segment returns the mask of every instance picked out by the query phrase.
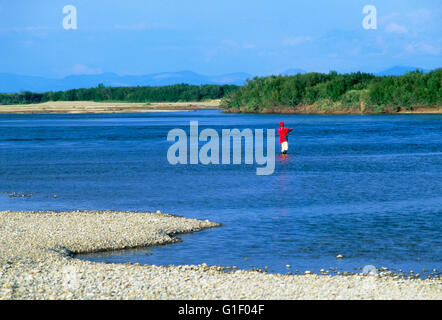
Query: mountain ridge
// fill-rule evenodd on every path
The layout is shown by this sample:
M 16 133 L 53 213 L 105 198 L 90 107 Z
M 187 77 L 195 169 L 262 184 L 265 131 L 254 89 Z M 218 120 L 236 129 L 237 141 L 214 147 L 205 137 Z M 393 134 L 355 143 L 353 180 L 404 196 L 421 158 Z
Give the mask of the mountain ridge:
M 22 91 L 40 92 L 57 91 L 63 91 L 71 89 L 86 88 L 90 88 L 95 87 L 99 84 L 115 87 L 132 86 L 163 86 L 184 83 L 194 85 L 210 84 L 223 85 L 229 84 L 236 85 L 244 85 L 248 79 L 252 79 L 254 76 L 250 74 L 242 72 L 235 72 L 218 75 L 204 75 L 188 70 L 171 72 L 163 72 L 141 75 L 121 75 L 111 72 L 106 72 L 98 74 L 89 74 L 69 75 L 63 78 L 49 78 L 38 76 L 21 75 L 10 73 L 0 73 L 0 93 L 16 93 Z M 390 68 L 373 74 L 377 76 L 400 75 L 418 69 L 427 72 L 430 70 L 407 66 L 394 66 Z M 279 74 L 284 75 L 291 75 L 307 73 L 308 71 L 297 68 L 290 68 Z

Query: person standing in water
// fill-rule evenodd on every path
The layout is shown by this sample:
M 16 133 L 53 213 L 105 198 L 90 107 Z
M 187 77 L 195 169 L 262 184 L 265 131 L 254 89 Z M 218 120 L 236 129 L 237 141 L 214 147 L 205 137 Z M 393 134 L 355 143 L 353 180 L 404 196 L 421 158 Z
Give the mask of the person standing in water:
M 289 133 L 294 129 L 284 127 L 284 123 L 282 120 L 280 123 L 280 127 L 278 130 L 279 138 L 279 142 L 281 145 L 281 152 L 282 154 L 286 154 L 288 150 L 288 133 Z

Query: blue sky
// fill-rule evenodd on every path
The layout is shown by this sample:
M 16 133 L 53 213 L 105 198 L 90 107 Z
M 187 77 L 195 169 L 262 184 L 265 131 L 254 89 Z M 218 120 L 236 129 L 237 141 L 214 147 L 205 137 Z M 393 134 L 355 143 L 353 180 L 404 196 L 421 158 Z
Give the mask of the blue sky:
M 245 72 L 255 75 L 275 74 L 291 68 L 299 68 L 309 71 L 327 72 L 332 69 L 341 72 L 359 71 L 377 72 L 395 65 L 403 65 L 431 69 L 442 66 L 442 0 L 417 1 L 403 0 L 337 0 L 333 1 L 303 0 L 225 0 L 221 1 L 193 0 L 88 0 L 14 0 L 0 0 L 0 72 L 51 77 L 61 77 L 71 74 L 91 74 L 105 72 L 114 72 L 120 74 L 145 74 L 159 72 L 187 70 L 210 75 L 238 72 Z M 64 16 L 62 8 L 70 4 L 77 8 L 78 29 L 74 30 L 64 30 L 62 23 Z M 361 24 L 365 16 L 361 9 L 366 5 L 374 5 L 377 10 L 377 29 L 365 30 Z

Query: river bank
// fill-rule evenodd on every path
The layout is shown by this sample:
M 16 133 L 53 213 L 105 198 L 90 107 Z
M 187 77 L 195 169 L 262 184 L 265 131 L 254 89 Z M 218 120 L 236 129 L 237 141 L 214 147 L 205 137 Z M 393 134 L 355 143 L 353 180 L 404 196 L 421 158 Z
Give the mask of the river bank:
M 311 115 L 370 115 L 383 114 L 387 115 L 398 114 L 442 114 L 442 107 L 416 107 L 411 110 L 404 107 L 388 108 L 381 110 L 354 108 L 345 108 L 319 107 L 316 105 L 302 105 L 295 108 L 289 107 L 265 108 L 259 111 L 255 110 L 251 111 L 246 107 L 239 108 L 223 109 L 223 112 L 230 113 L 247 113 L 270 114 L 288 114 Z
M 246 107 L 238 108 L 223 108 L 221 100 L 212 100 L 203 102 L 166 102 L 144 103 L 114 102 L 72 101 L 60 101 L 31 104 L 9 105 L 0 105 L 0 114 L 26 114 L 53 113 L 76 114 L 119 113 L 138 113 L 161 112 L 174 112 L 191 111 L 201 109 L 219 109 L 225 113 L 247 113 L 270 114 L 298 114 L 303 115 L 312 114 L 321 115 L 334 114 L 338 115 L 353 114 L 361 115 L 384 114 L 442 114 L 442 107 L 417 107 L 411 110 L 404 107 L 394 108 L 387 108 L 381 112 L 374 110 L 361 108 L 337 108 L 326 106 L 319 106 L 315 104 L 298 106 L 295 108 L 289 107 L 265 108 L 260 111 L 255 110 L 251 111 Z
M 135 264 L 117 264 L 95 263 L 76 259 L 72 256 L 76 253 L 122 249 L 132 247 L 159 245 L 179 241 L 174 235 L 220 226 L 214 222 L 179 217 L 162 213 L 102 211 L 46 212 L 24 212 L 2 211 L 0 215 L 0 299 L 440 299 L 442 295 L 442 283 L 440 278 L 424 279 L 406 279 L 379 274 L 375 276 L 356 275 L 344 276 L 334 276 L 309 274 L 297 275 L 268 274 L 264 272 L 239 270 L 226 271 L 223 267 L 203 264 L 190 266 L 142 266 Z
M 106 102 L 82 101 L 52 101 L 43 103 L 14 105 L 0 105 L 0 114 L 27 114 L 50 113 L 65 113 L 72 114 L 76 113 L 80 114 L 89 113 L 120 113 L 153 112 L 166 112 L 183 111 L 197 109 L 211 109 L 219 107 L 219 100 L 211 100 L 213 101 L 199 102 L 169 102 L 147 103 Z

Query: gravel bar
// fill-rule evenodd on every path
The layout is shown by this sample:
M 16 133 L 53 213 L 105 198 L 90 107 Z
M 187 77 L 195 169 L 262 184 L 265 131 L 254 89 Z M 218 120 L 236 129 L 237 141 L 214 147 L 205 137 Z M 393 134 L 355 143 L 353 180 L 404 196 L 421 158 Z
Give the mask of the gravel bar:
M 235 270 L 228 272 L 222 266 L 193 265 L 171 266 L 142 266 L 138 264 L 120 264 L 98 263 L 76 259 L 74 254 L 158 245 L 179 241 L 174 235 L 202 230 L 220 225 L 209 221 L 185 218 L 163 213 L 106 211 L 32 212 L 0 211 L 0 299 L 227 299 L 433 299 L 442 299 L 442 282 L 440 277 L 428 279 L 406 279 L 379 275 L 318 275 L 314 274 L 296 275 L 271 274 L 257 271 Z

